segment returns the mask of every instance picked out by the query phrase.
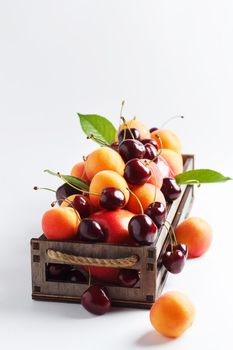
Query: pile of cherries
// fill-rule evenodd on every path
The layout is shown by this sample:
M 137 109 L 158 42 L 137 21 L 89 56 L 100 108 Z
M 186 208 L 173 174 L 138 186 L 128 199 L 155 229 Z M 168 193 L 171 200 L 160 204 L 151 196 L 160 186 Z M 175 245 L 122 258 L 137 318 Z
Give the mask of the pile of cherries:
M 129 185 L 144 185 L 152 175 L 149 162 L 158 162 L 159 148 L 158 143 L 152 139 L 145 139 L 140 142 L 140 134 L 138 130 L 134 128 L 123 128 L 118 135 L 118 142 L 114 142 L 110 147 L 117 151 L 126 163 L 124 173 L 124 177 Z M 166 208 L 161 202 L 155 201 L 149 205 L 147 209 L 140 214 L 134 215 L 130 220 L 128 226 L 128 230 L 130 237 L 134 240 L 136 245 L 150 245 L 155 242 L 158 229 L 166 223 L 167 212 Z M 104 230 L 98 222 L 87 217 L 91 214 L 91 208 L 89 203 L 84 196 L 76 196 L 70 205 L 77 210 L 82 220 L 79 225 L 77 237 L 79 241 L 92 243 L 97 242 L 102 242 L 106 239 Z M 109 310 L 111 304 L 111 300 L 105 287 L 101 286 L 97 284 L 93 284 L 84 292 L 81 298 L 82 305 L 89 311 L 95 314 L 102 314 Z M 172 273 L 179 273 L 183 268 L 187 255 L 187 246 L 180 244 L 175 244 L 173 239 L 166 249 L 162 256 L 162 262 L 166 269 Z M 100 195 L 100 207 L 106 210 L 116 210 L 124 207 L 125 203 L 125 197 L 122 191 L 113 187 L 106 187 Z M 161 190 L 167 202 L 170 203 L 179 197 L 181 190 L 174 178 L 164 178 Z M 119 284 L 128 287 L 133 287 L 138 281 L 140 276 L 137 270 L 125 269 L 121 269 L 119 273 Z M 68 278 L 73 281 L 77 280 L 81 281 L 87 277 L 80 275 L 80 270 L 75 272 L 71 270 L 68 274 Z M 57 191 L 57 200 L 67 197 L 67 191 L 65 194 Z M 72 195 L 74 193 L 72 188 Z

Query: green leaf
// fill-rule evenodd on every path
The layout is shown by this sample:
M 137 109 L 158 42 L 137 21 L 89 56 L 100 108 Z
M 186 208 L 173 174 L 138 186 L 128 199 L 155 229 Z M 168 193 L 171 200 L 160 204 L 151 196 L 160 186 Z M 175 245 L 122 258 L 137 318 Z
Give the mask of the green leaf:
M 224 182 L 232 179 L 233 178 L 227 177 L 216 171 L 209 169 L 194 169 L 196 170 L 192 170 L 185 172 L 184 172 L 175 176 L 176 182 L 179 184 L 192 184 L 211 183 Z
M 68 183 L 69 184 L 79 189 L 87 191 L 89 190 L 89 185 L 83 180 L 77 177 L 76 177 L 69 175 L 63 175 L 59 173 L 54 172 L 50 170 L 47 169 L 43 171 L 51 175 L 56 176 L 63 180 L 63 181 Z
M 98 115 L 93 114 L 85 115 L 77 113 L 80 119 L 80 122 L 82 129 L 87 136 L 90 137 L 93 135 L 96 139 L 93 138 L 96 142 L 102 145 L 107 143 L 109 146 L 115 140 L 115 136 L 117 131 L 111 122 L 106 118 Z

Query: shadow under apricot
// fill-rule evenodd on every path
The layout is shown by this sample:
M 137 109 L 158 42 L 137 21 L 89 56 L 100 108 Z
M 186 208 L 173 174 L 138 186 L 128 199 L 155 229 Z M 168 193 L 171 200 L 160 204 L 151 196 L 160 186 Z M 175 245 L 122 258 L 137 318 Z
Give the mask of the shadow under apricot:
M 168 338 L 161 335 L 157 332 L 155 330 L 151 330 L 142 335 L 137 339 L 135 343 L 139 346 L 144 347 L 159 345 L 168 343 L 175 340 Z

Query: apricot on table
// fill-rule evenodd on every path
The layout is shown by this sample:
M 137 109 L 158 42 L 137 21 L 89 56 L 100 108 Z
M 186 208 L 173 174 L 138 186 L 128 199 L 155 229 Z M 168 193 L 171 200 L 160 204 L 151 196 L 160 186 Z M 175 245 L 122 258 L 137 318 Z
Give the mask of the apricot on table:
M 159 143 L 157 135 L 161 138 L 162 143 L 161 147 L 163 148 L 170 149 L 178 153 L 181 153 L 182 147 L 181 142 L 177 134 L 172 131 L 168 129 L 160 129 L 156 130 L 151 133 L 151 137 Z
M 129 128 L 134 128 L 138 129 L 140 134 L 140 138 L 141 140 L 150 138 L 150 134 L 149 130 L 140 120 L 136 119 L 132 119 L 130 120 L 126 120 L 127 127 L 123 122 L 120 126 L 118 130 L 118 132 L 123 129 L 128 127 Z M 116 137 L 117 139 L 117 134 Z
M 105 170 L 98 172 L 93 178 L 90 184 L 90 188 L 89 189 L 90 193 L 89 197 L 91 201 L 94 206 L 100 208 L 99 199 L 100 199 L 100 195 L 103 189 L 107 187 L 114 187 L 122 191 L 125 197 L 125 205 L 126 205 L 129 199 L 129 191 L 127 190 L 128 186 L 128 185 L 125 179 L 120 175 L 116 172 L 111 170 Z
M 173 338 L 179 337 L 181 335 L 189 328 L 190 328 L 194 320 L 195 314 L 195 308 L 191 300 L 187 296 L 182 293 L 174 291 L 172 291 L 164 294 L 158 298 L 152 306 L 150 313 L 150 320 L 154 328 L 160 333 L 165 336 Z
M 133 186 L 132 185 L 131 190 L 134 194 L 130 193 L 130 196 L 126 209 L 136 214 L 140 214 L 141 213 L 141 209 L 137 199 L 136 200 L 135 194 L 141 203 L 144 211 L 154 200 L 162 203 L 166 208 L 166 201 L 163 194 L 162 193 L 159 188 L 158 188 L 152 184 L 148 183 L 143 184 L 145 185 L 137 186 Z M 155 195 L 155 191 L 156 193 L 156 198 Z
M 85 163 L 85 169 L 87 176 L 91 181 L 94 176 L 94 175 L 103 170 L 110 170 L 114 171 L 123 176 L 125 164 L 122 158 L 118 152 L 109 147 L 101 147 L 89 154 L 87 159 Z
M 86 174 L 85 167 L 85 162 L 79 162 L 77 163 L 72 167 L 70 175 L 71 174 L 73 176 L 77 177 L 87 182 L 88 183 L 90 182 Z
M 203 219 L 199 217 L 190 217 L 178 225 L 175 230 L 176 238 L 178 243 L 185 243 L 188 248 L 188 257 L 191 258 L 198 257 L 204 254 L 209 248 L 211 244 L 213 234 L 211 226 Z
M 66 207 L 58 207 L 49 209 L 45 212 L 42 218 L 42 229 L 44 234 L 47 239 L 54 240 L 68 240 L 76 237 L 77 233 L 77 229 L 80 221 L 74 209 Z
M 171 169 L 174 174 L 174 176 L 183 172 L 183 159 L 180 153 L 178 153 L 170 149 L 164 149 L 166 148 L 162 149 L 161 155 L 167 162 Z

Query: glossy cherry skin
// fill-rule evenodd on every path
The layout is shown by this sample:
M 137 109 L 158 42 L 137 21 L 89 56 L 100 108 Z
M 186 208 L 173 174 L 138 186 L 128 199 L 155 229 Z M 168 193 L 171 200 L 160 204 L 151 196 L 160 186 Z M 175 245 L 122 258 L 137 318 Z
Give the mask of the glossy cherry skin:
M 161 189 L 161 190 L 164 195 L 165 198 L 168 203 L 171 203 L 180 196 L 181 192 L 181 189 L 179 185 L 177 184 L 175 179 L 173 178 L 165 178 L 163 179 L 163 183 Z
M 85 283 L 87 282 L 87 278 L 85 276 L 81 271 L 74 269 L 70 271 L 67 275 L 67 276 L 66 280 L 72 283 Z
M 163 203 L 159 202 L 154 202 L 145 210 L 145 214 L 149 216 L 151 218 L 158 228 L 159 228 L 165 223 L 167 215 L 167 211 L 166 208 Z
M 156 234 L 158 230 L 157 227 L 150 217 L 144 214 L 138 214 L 140 215 L 135 215 L 130 221 L 128 226 L 129 234 L 133 240 L 134 239 L 137 242 L 142 245 L 149 245 L 153 243 L 154 242 L 156 238 Z
M 71 267 L 70 265 L 60 264 L 55 264 L 52 263 L 48 264 L 46 271 L 47 278 L 53 280 L 66 280 L 67 276 L 71 269 Z
M 80 195 L 76 195 L 78 196 L 75 196 L 71 204 L 67 205 L 70 207 L 72 207 L 77 210 L 81 218 L 85 218 L 91 215 L 92 211 L 92 208 L 90 203 L 85 196 Z
M 166 250 L 162 257 L 162 262 L 168 271 L 174 274 L 180 273 L 182 270 L 185 264 L 186 259 L 185 255 L 182 250 L 177 249 L 173 249 L 173 251 L 170 251 Z
M 129 139 L 133 139 L 140 140 L 140 133 L 138 129 L 134 128 L 130 128 L 130 130 L 127 128 L 123 128 L 118 134 L 118 139 L 119 143 L 123 141 L 124 140 Z
M 157 151 L 157 150 L 152 144 L 148 143 L 146 144 L 145 145 L 145 151 L 144 158 L 147 159 L 156 161 Z
M 107 289 L 98 285 L 92 285 L 82 294 L 81 299 L 81 303 L 84 308 L 91 313 L 98 315 L 102 315 L 106 313 L 110 309 L 111 305 L 111 300 L 108 295 Z
M 112 210 L 123 208 L 125 204 L 125 197 L 122 191 L 114 187 L 107 187 L 101 192 L 100 199 L 100 205 L 103 209 Z
M 147 166 L 139 159 L 133 159 L 129 161 L 126 164 L 124 171 L 124 176 L 127 182 L 134 185 L 141 185 L 147 182 L 151 176 L 151 169 Z
M 56 198 L 57 200 L 59 205 L 61 204 L 64 199 L 74 194 L 81 194 L 83 193 L 79 190 L 75 189 L 68 184 L 66 183 L 65 183 L 59 187 L 56 191 Z
M 145 150 L 146 152 L 145 147 L 139 140 L 127 139 L 123 141 L 122 141 L 119 146 L 119 152 L 124 161 L 126 162 L 132 159 L 136 158 L 140 159 L 144 158 Z
M 113 142 L 110 146 L 111 148 L 118 152 L 119 144 L 118 142 Z
M 150 131 L 151 134 L 154 130 L 155 131 L 159 129 L 157 127 L 154 127 L 150 128 L 149 132 Z
M 159 146 L 157 142 L 153 139 L 149 139 L 151 138 L 147 139 L 144 139 L 140 141 L 145 145 L 148 144 L 148 143 L 153 145 L 158 151 L 159 147 Z
M 120 285 L 121 285 L 125 287 L 133 287 L 138 281 L 140 277 L 139 275 L 139 271 L 137 270 L 125 269 L 121 269 L 119 272 L 118 277 Z
M 188 257 L 188 246 L 187 248 L 186 244 L 182 243 L 178 243 L 175 245 L 173 245 L 173 250 L 178 250 L 182 251 L 186 258 Z M 171 244 L 169 244 L 166 249 L 166 251 L 171 251 Z
M 88 242 L 100 242 L 104 241 L 105 237 L 105 236 L 104 232 L 99 223 L 94 220 L 88 218 L 84 218 L 80 223 L 78 229 L 78 240 Z

